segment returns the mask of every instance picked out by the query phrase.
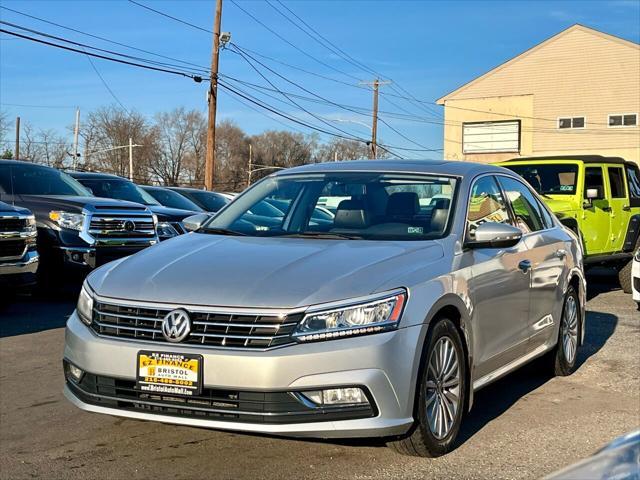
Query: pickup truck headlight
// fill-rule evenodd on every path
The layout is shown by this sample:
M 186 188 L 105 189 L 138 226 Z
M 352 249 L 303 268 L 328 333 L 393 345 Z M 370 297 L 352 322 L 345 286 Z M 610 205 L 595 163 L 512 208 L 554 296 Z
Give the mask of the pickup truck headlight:
M 167 222 L 161 222 L 157 223 L 156 230 L 158 237 L 165 239 L 174 237 L 179 235 L 179 233 L 174 226 Z
M 635 259 L 635 261 L 640 262 L 640 247 L 636 252 L 634 257 Z
M 34 232 L 37 231 L 35 216 L 31 215 L 29 215 L 26 219 L 26 231 L 30 232 Z
M 398 290 L 381 295 L 376 298 L 361 302 L 356 300 L 339 305 L 328 306 L 324 308 L 320 306 L 309 310 L 295 331 L 294 336 L 297 340 L 302 342 L 342 338 L 364 334 L 377 333 L 397 328 L 405 303 L 407 295 L 405 290 Z
M 85 324 L 89 325 L 92 323 L 93 311 L 93 305 L 94 301 L 92 292 L 86 284 L 86 281 L 82 288 L 78 300 L 76 309 L 78 316 Z
M 81 232 L 84 221 L 85 216 L 81 213 L 73 213 L 62 211 L 51 211 L 49 214 L 49 218 L 53 221 L 60 227 L 75 230 Z

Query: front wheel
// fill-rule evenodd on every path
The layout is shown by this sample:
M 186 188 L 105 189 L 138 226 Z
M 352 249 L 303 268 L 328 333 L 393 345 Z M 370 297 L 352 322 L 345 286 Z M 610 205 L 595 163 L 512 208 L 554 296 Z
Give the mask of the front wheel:
M 464 412 L 466 393 L 466 362 L 461 338 L 455 325 L 449 319 L 442 319 L 436 323 L 429 333 L 426 342 L 426 353 L 418 384 L 416 417 L 416 422 L 410 434 L 405 437 L 388 443 L 388 446 L 399 453 L 412 456 L 435 457 L 445 454 L 452 449 L 459 430 Z

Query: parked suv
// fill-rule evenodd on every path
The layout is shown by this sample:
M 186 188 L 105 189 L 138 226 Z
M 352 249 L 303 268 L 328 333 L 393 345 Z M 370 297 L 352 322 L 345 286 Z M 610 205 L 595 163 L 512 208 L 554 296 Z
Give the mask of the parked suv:
M 586 265 L 603 264 L 613 266 L 618 270 L 620 283 L 625 293 L 631 293 L 631 261 L 633 253 L 640 245 L 640 171 L 637 164 L 615 157 L 606 157 L 595 155 L 518 158 L 505 162 L 503 166 L 521 175 L 542 197 L 545 202 L 562 222 L 580 236 L 585 252 Z
M 35 283 L 39 259 L 36 246 L 36 238 L 37 234 L 35 218 L 27 209 L 16 207 L 0 201 L 0 288 L 8 288 L 25 287 Z
M 466 409 L 472 406 L 474 392 L 536 357 L 543 357 L 551 372 L 566 376 L 576 368 L 578 347 L 583 342 L 585 289 L 581 249 L 574 234 L 561 225 L 520 177 L 503 168 L 458 162 L 376 161 L 320 163 L 278 172 L 256 183 L 195 231 L 93 272 L 86 280 L 75 311 L 67 323 L 64 354 L 65 394 L 73 404 L 87 411 L 194 426 L 283 435 L 319 437 L 385 437 L 398 452 L 424 456 L 442 455 L 452 448 Z M 313 213 L 321 197 L 343 196 L 332 222 L 313 222 Z M 277 223 L 249 213 L 257 204 L 281 199 Z
M 157 218 L 157 232 L 160 240 L 165 240 L 187 232 L 186 231 L 181 220 L 200 212 L 166 207 L 139 186 L 127 179 L 110 174 L 91 172 L 69 172 L 69 174 L 83 185 L 91 190 L 95 196 L 130 201 L 145 205 Z
M 84 273 L 88 270 L 118 258 L 129 255 L 158 242 L 153 214 L 144 206 L 134 203 L 94 197 L 88 190 L 68 175 L 53 168 L 21 161 L 0 160 L 0 200 L 30 209 L 34 214 L 38 232 L 37 245 L 41 260 L 41 273 L 77 272 Z

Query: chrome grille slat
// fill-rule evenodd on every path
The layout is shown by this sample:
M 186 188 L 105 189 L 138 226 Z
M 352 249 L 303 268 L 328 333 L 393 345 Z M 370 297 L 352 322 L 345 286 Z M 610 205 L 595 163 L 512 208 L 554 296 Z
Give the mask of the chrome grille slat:
M 122 213 L 110 212 L 94 212 L 89 219 L 88 224 L 88 233 L 98 239 L 111 238 L 117 238 L 121 239 L 128 238 L 151 238 L 156 236 L 155 227 L 152 215 L 148 213 L 140 213 L 123 211 Z M 126 222 L 134 222 L 134 228 L 130 230 L 125 229 Z
M 206 311 L 191 307 L 186 309 L 191 319 L 191 334 L 180 344 L 222 348 L 267 349 L 295 343 L 292 334 L 302 316 L 301 312 L 291 313 L 287 316 L 272 313 L 262 314 L 258 311 L 249 313 L 244 309 L 236 313 L 226 308 L 221 312 L 213 312 L 208 307 Z M 129 302 L 120 304 L 99 299 L 94 306 L 92 329 L 99 336 L 169 344 L 162 334 L 161 323 L 165 315 L 175 308 L 164 305 L 151 305 L 137 306 Z

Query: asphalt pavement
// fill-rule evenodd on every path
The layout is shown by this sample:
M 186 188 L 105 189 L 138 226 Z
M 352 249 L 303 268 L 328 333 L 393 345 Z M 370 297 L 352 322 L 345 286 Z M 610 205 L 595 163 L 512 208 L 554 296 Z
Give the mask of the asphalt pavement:
M 0 478 L 88 479 L 190 478 L 253 479 L 261 478 L 338 479 L 479 479 L 514 479 L 539 478 L 589 455 L 611 439 L 640 426 L 640 315 L 632 299 L 615 287 L 615 277 L 602 273 L 590 276 L 586 344 L 580 351 L 578 370 L 570 377 L 552 378 L 544 374 L 535 362 L 477 393 L 474 408 L 464 421 L 457 449 L 438 459 L 422 459 L 399 456 L 376 440 L 336 441 L 295 440 L 215 431 L 124 419 L 82 412 L 68 403 L 62 395 L 63 379 L 61 365 L 65 321 L 74 309 L 75 298 L 69 294 L 45 300 L 24 297 L 0 298 Z

